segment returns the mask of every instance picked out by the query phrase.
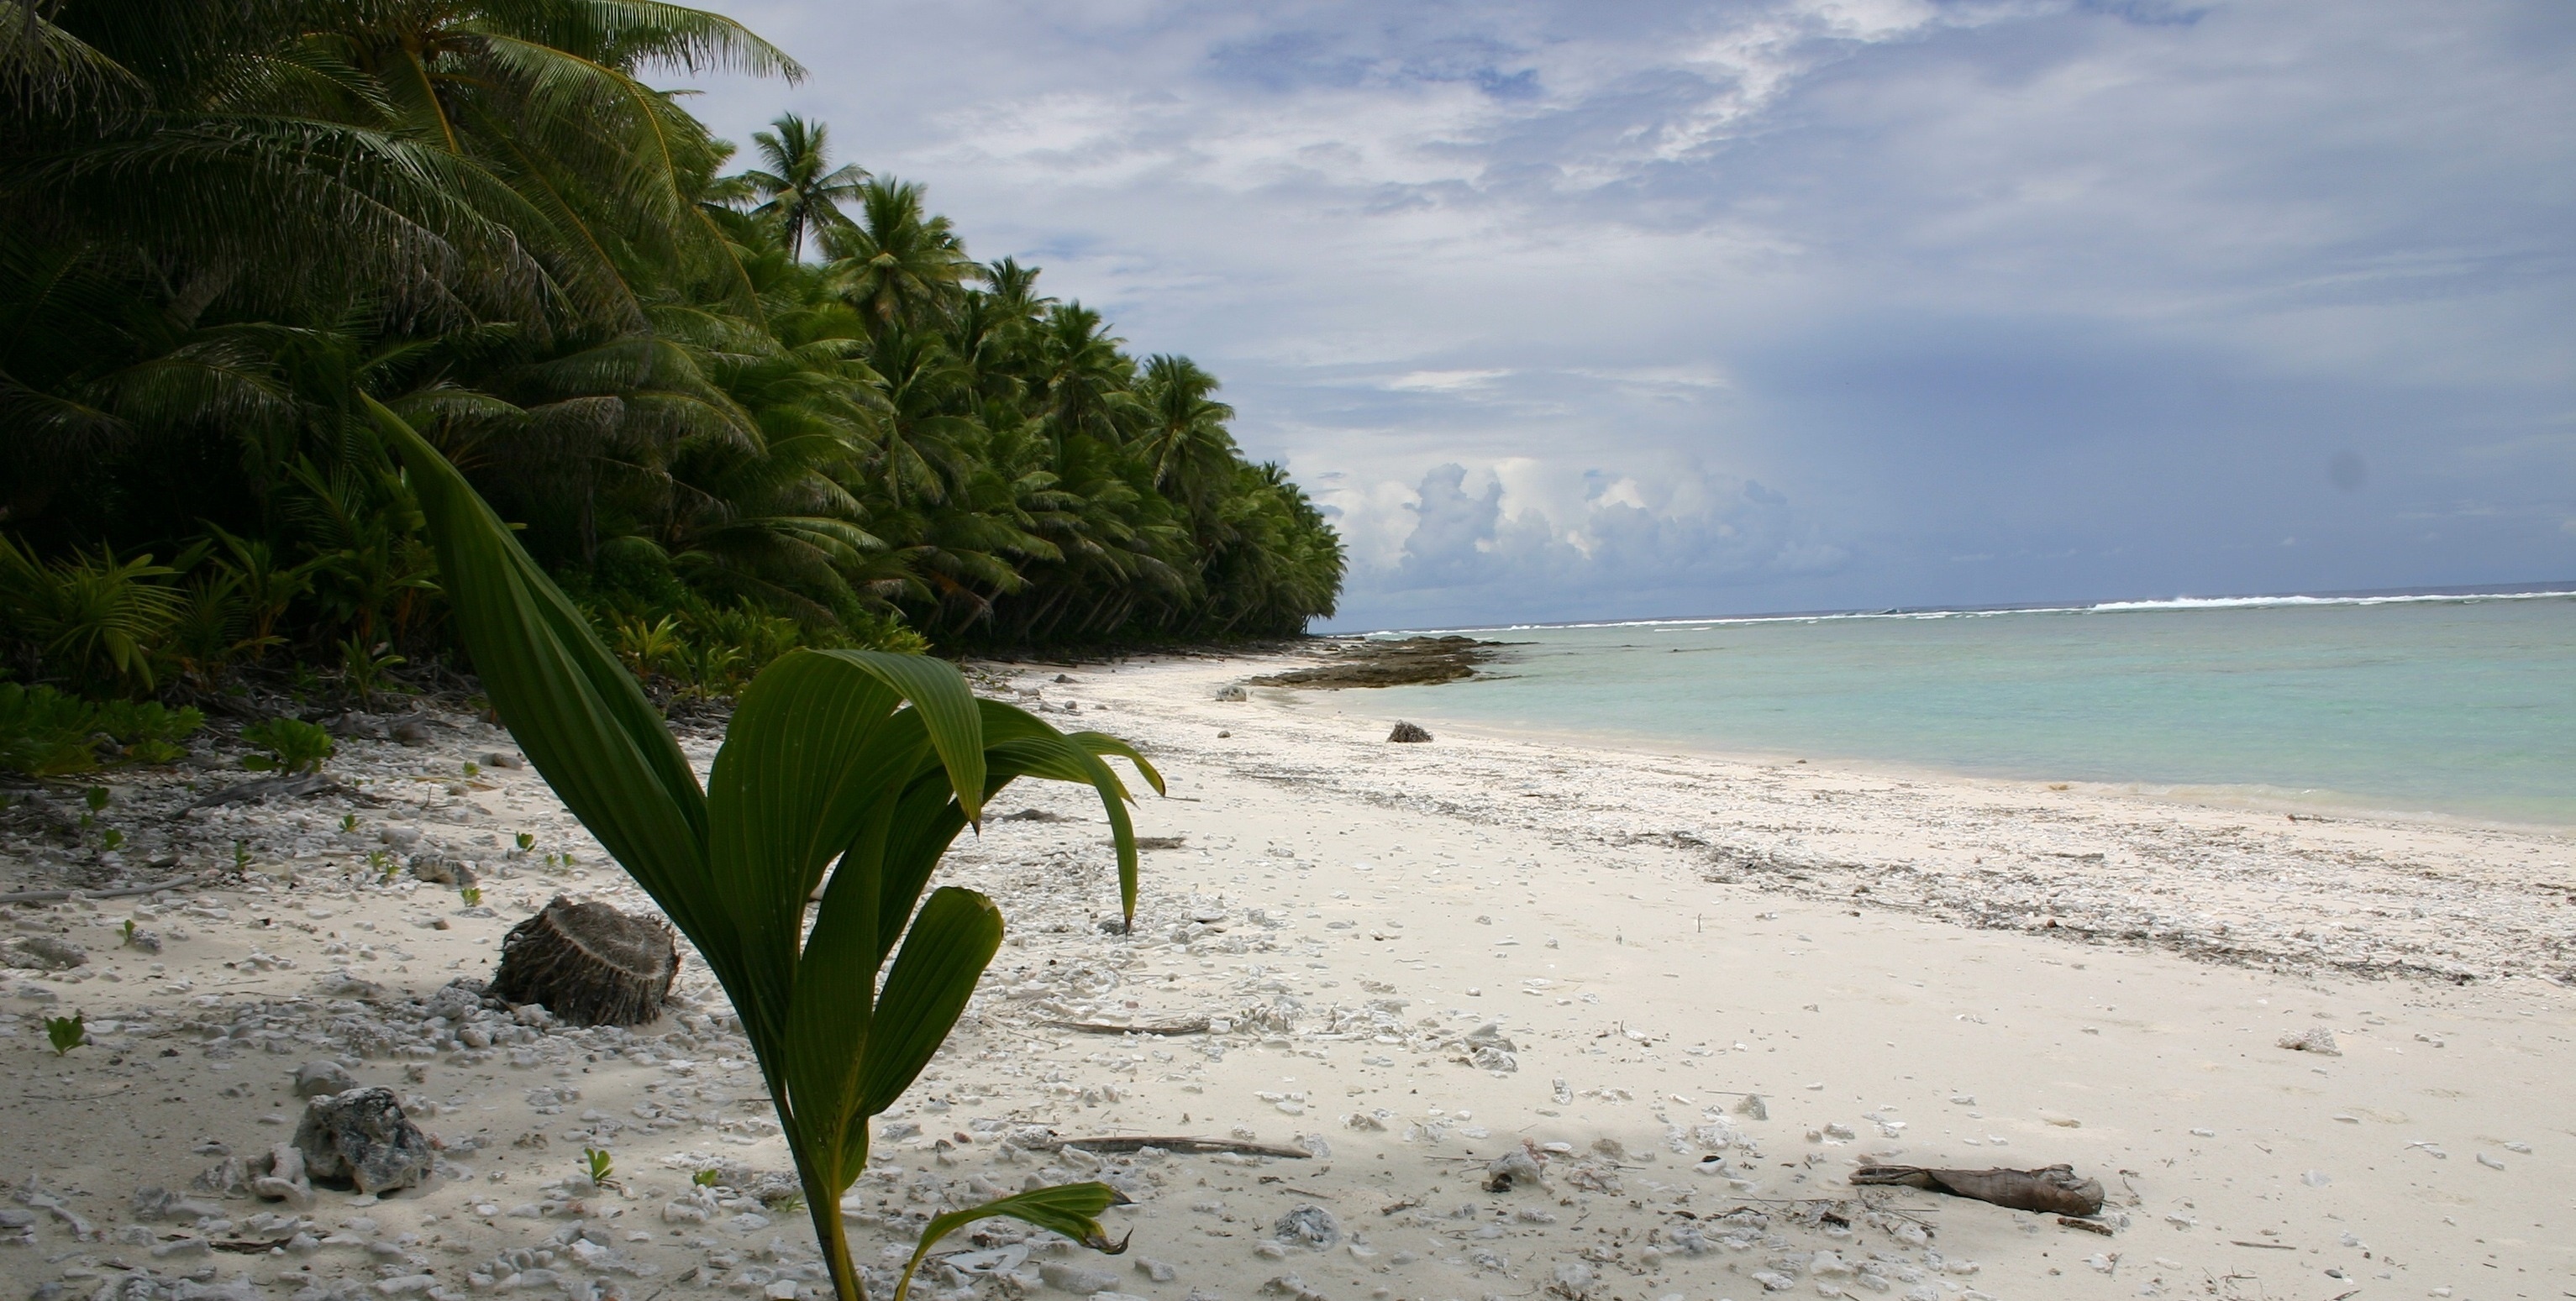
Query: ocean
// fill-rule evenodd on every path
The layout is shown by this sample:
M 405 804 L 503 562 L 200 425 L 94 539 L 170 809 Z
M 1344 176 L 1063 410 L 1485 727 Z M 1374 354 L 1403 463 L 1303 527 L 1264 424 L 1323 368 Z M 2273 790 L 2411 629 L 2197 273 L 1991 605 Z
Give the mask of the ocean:
M 1460 630 L 1508 645 L 1479 677 L 1449 685 L 1382 689 L 1371 705 L 1432 725 L 1447 721 L 1727 754 L 2117 786 L 2152 793 L 2318 811 L 2376 811 L 2576 827 L 2576 591 L 2459 596 L 2392 595 L 2124 602 L 2065 608 L 1669 620 Z

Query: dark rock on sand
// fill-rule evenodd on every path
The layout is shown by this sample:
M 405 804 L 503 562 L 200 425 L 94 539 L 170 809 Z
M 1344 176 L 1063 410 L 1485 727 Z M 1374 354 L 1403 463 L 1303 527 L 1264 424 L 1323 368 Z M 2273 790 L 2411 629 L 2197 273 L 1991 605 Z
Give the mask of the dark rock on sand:
M 1252 679 L 1250 685 L 1333 688 L 1437 684 L 1472 677 L 1478 664 L 1491 660 L 1497 644 L 1454 635 L 1385 641 L 1356 640 L 1325 648 L 1326 663 Z
M 306 1173 L 313 1179 L 328 1181 L 347 1180 L 362 1193 L 373 1194 L 418 1184 L 431 1172 L 432 1156 L 428 1138 L 404 1114 L 392 1090 L 375 1086 L 312 1099 L 294 1135 L 293 1146 L 302 1155 Z

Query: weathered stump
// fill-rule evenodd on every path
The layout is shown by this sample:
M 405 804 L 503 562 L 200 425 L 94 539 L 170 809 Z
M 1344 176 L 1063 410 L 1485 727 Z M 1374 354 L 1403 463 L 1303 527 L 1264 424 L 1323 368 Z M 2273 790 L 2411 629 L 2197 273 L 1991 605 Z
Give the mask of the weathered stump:
M 512 1004 L 538 1003 L 568 1024 L 634 1026 L 657 1018 L 676 976 L 678 953 L 671 930 L 658 920 L 629 916 L 599 901 L 573 902 L 559 895 L 540 912 L 514 927 L 503 940 L 501 961 L 488 992 Z

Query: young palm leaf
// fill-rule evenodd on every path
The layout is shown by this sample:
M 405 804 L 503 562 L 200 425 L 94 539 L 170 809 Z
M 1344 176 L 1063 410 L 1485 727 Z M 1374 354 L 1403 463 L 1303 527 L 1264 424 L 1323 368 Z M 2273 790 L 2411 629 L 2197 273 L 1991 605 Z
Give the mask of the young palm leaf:
M 1122 913 L 1133 919 L 1137 860 L 1125 789 L 1103 756 L 1125 757 L 1159 790 L 1160 776 L 1128 745 L 1094 733 L 1063 734 L 1025 711 L 973 696 L 954 666 L 922 656 L 803 649 L 774 660 L 743 693 L 705 789 L 635 681 L 455 469 L 391 410 L 368 400 L 372 416 L 404 461 L 436 547 L 459 634 L 498 712 L 546 780 L 694 944 L 734 1004 L 773 1098 L 839 1298 L 862 1301 L 863 1288 L 841 1228 L 839 1199 L 866 1167 L 870 1118 L 891 1107 L 949 1035 L 1004 934 L 993 901 L 972 890 L 928 885 L 948 846 L 1006 784 L 1023 776 L 1090 784 L 1107 807 L 1118 852 Z M 972 1218 L 1004 1214 L 1114 1251 L 1092 1217 L 1118 1199 L 1104 1184 L 1079 1184 L 1021 1194 L 934 1220 L 913 1262 L 941 1235 Z

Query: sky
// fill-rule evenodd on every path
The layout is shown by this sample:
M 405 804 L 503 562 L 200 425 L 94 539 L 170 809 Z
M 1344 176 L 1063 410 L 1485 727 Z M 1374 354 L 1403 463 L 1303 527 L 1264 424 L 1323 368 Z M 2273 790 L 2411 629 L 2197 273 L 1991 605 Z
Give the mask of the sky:
M 1352 569 L 1334 629 L 2576 580 L 2576 6 L 2561 1 L 1753 0 L 1720 3 L 953 0 L 937 5 L 711 0 L 807 65 L 803 84 L 701 76 L 692 109 L 739 143 L 784 110 L 828 123 L 837 157 L 925 187 L 977 256 L 1042 265 L 1041 289 L 1104 311 L 1135 353 L 1183 352 L 1220 376 L 1247 454 L 1284 463 L 1342 530 Z

